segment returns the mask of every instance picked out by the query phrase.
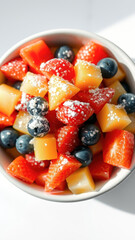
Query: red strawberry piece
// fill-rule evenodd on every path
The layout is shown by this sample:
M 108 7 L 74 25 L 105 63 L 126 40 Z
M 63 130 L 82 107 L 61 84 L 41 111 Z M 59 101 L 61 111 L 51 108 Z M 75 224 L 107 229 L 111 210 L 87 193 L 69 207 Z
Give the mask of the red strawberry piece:
M 75 78 L 75 73 L 73 65 L 68 61 L 64 59 L 59 59 L 55 58 L 53 59 L 52 59 L 46 62 L 47 63 L 42 63 L 40 67 L 41 72 L 49 79 L 50 79 L 52 75 L 55 75 L 61 77 L 66 80 L 73 82 L 74 76 Z
M 50 161 L 46 160 L 42 161 L 37 161 L 35 158 L 35 157 L 34 153 L 29 153 L 31 154 L 26 154 L 25 156 L 26 160 L 30 165 L 30 166 L 36 170 L 42 170 L 47 167 L 49 166 Z
M 52 58 L 53 58 L 53 54 L 52 54 L 50 49 L 49 48 L 43 40 L 39 40 L 33 43 L 29 44 L 20 50 L 20 55 L 27 64 L 29 65 L 32 70 L 32 72 L 41 74 L 42 72 L 40 70 L 40 66 L 42 62 L 45 62 Z
M 70 175 L 78 169 L 81 165 L 81 164 L 75 157 L 67 155 L 61 154 L 60 154 L 56 160 L 52 160 L 49 167 L 48 173 L 46 179 L 45 191 L 49 192 L 53 190 L 55 188 L 62 182 Z
M 65 126 L 61 128 L 56 132 L 57 148 L 58 152 L 61 153 L 71 153 L 80 143 L 78 136 L 78 130 L 79 130 L 77 126 Z
M 113 168 L 113 166 L 104 162 L 103 160 L 103 156 L 101 152 L 100 154 L 98 154 L 94 156 L 92 161 L 90 165 L 89 166 L 90 172 L 94 180 L 106 180 L 110 179 Z
M 82 102 L 75 100 L 76 101 L 71 100 L 67 100 L 69 101 L 66 101 L 62 104 L 59 107 L 57 113 L 57 118 L 62 122 L 65 124 L 75 125 L 79 125 L 85 122 L 94 112 L 93 108 L 91 107 L 89 103 Z
M 114 130 L 114 131 L 106 133 L 106 135 L 103 148 L 103 159 L 106 163 L 119 167 L 121 167 L 129 169 L 131 165 L 132 155 L 133 157 L 134 145 L 134 135 L 131 133 L 127 131 L 123 130 Z
M 24 92 L 22 92 L 21 99 L 20 99 L 15 107 L 15 109 L 19 111 L 23 111 L 27 112 L 27 104 L 29 100 L 33 98 L 33 96 Z
M 56 116 L 56 111 L 54 110 L 52 111 L 48 111 L 48 112 L 45 116 L 49 122 L 50 126 L 50 131 L 51 133 L 55 133 L 57 130 L 63 126 L 63 123 L 61 121 L 60 122 Z
M 13 125 L 17 115 L 17 111 L 15 111 L 9 116 L 8 116 L 0 112 L 0 130 L 1 130 L 6 127 L 8 126 L 12 126 Z
M 97 88 L 96 89 L 92 89 L 81 91 L 76 95 L 81 99 L 79 100 L 90 103 L 91 107 L 93 108 L 95 113 L 97 114 L 103 107 L 104 105 L 110 101 L 113 96 L 115 92 L 115 90 L 111 88 Z
M 29 164 L 24 157 L 20 156 L 18 157 L 10 163 L 10 164 L 7 169 L 7 172 L 13 176 L 20 179 L 25 182 L 30 183 L 30 184 L 33 183 L 36 178 L 38 173 L 33 169 L 31 168 Z
M 93 64 L 97 64 L 101 59 L 108 57 L 108 55 L 104 47 L 98 44 L 93 41 L 89 41 L 88 43 L 81 47 L 79 51 L 77 53 L 74 61 L 74 65 L 76 63 L 78 59 L 81 60 L 87 61 L 93 63 Z
M 23 80 L 23 79 L 25 76 L 28 70 L 28 68 L 24 61 L 22 61 L 24 60 L 20 58 L 16 58 L 6 63 L 0 67 L 0 69 L 6 77 L 10 80 L 14 79 L 19 80 Z

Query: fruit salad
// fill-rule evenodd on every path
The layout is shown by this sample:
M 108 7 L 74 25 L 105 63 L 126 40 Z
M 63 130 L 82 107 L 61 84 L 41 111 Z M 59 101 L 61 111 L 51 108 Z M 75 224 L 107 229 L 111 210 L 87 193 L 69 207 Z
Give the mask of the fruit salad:
M 123 168 L 130 169 L 134 150 L 135 118 L 135 94 L 132 93 L 126 81 L 126 75 L 119 62 L 107 53 L 109 52 L 99 43 L 90 40 L 84 45 L 75 49 L 70 46 L 65 45 L 50 47 L 42 40 L 38 40 L 33 43 L 29 43 L 18 51 L 18 57 L 7 62 L 0 67 L 0 145 L 11 157 L 11 162 L 7 168 L 7 172 L 13 177 L 20 179 L 29 184 L 37 184 L 46 190 L 44 191 L 52 194 L 56 192 L 63 193 L 67 189 L 74 194 L 79 194 L 91 191 L 95 191 L 97 182 L 102 181 L 109 181 L 112 175 L 114 168 Z

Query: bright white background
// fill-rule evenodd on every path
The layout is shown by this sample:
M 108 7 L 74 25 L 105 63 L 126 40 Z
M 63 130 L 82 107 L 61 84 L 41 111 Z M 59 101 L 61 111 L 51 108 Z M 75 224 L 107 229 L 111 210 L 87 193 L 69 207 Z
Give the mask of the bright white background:
M 111 191 L 95 199 L 90 200 L 78 203 L 54 203 L 38 199 L 27 194 L 18 189 L 10 183 L 0 174 L 0 240 L 45 240 L 71 240 L 75 239 L 80 240 L 115 240 L 119 239 L 126 240 L 135 240 L 135 172 L 133 172 L 124 182 Z M 81 1 L 75 0 L 70 0 L 66 1 L 62 0 L 53 1 L 49 0 L 0 0 L 0 56 L 10 47 L 18 41 L 32 34 L 45 30 L 57 28 L 76 28 L 95 32 L 113 41 L 128 53 L 131 57 L 135 57 L 135 0 L 115 0 L 111 1 L 107 0 L 85 0 Z

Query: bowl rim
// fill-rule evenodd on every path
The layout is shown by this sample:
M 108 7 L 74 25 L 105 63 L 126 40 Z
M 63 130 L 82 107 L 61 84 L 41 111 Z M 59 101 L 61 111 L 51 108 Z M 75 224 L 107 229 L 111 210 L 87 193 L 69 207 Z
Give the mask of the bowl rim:
M 119 47 L 115 44 L 105 38 L 98 35 L 97 34 L 82 30 L 76 29 L 63 28 L 61 29 L 54 29 L 40 32 L 27 37 L 20 41 L 15 44 L 0 57 L 0 64 L 13 52 L 18 48 L 26 43 L 31 41 L 35 39 L 42 38 L 49 35 L 60 34 L 65 34 L 69 35 L 69 34 L 80 37 L 88 38 L 92 38 L 102 43 L 108 47 L 110 46 L 110 50 L 115 49 L 115 51 L 123 57 L 127 59 L 125 60 L 128 61 L 130 68 L 134 74 L 135 77 L 135 65 L 131 58 Z M 103 194 L 104 193 L 109 191 L 118 185 L 131 174 L 135 167 L 134 165 L 131 170 L 126 170 L 122 177 L 115 183 L 112 184 L 110 188 L 105 189 L 100 192 L 96 191 L 92 194 L 91 192 L 75 195 L 76 194 L 66 195 L 60 195 L 48 194 L 33 188 L 27 184 L 24 183 L 17 179 L 10 176 L 4 169 L 0 163 L 0 172 L 13 184 L 17 187 L 26 192 L 36 197 L 46 200 L 57 202 L 74 202 L 86 200 L 96 197 Z

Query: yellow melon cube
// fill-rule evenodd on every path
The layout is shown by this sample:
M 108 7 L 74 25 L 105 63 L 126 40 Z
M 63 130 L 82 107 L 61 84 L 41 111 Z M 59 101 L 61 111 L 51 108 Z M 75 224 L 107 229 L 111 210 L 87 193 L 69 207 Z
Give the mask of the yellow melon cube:
M 28 130 L 27 129 L 27 125 L 31 118 L 31 116 L 26 112 L 20 111 L 17 116 L 14 123 L 13 128 L 20 132 L 25 134 L 29 134 Z
M 109 86 L 109 87 L 114 89 L 115 91 L 114 95 L 111 100 L 112 105 L 113 104 L 117 104 L 117 99 L 118 101 L 119 96 L 125 93 L 126 93 L 126 91 L 123 87 L 121 83 L 119 81 L 115 81 L 114 83 Z
M 82 90 L 84 90 L 90 88 L 97 88 L 99 86 L 103 79 L 102 80 L 102 76 L 101 72 L 100 67 L 97 66 L 88 62 L 82 60 L 78 60 L 74 68 L 75 70 L 75 80 L 74 82 L 75 86 L 76 86 Z
M 122 129 L 129 125 L 131 122 L 131 121 L 127 114 L 125 110 L 118 105 L 109 104 L 107 103 L 97 115 L 97 119 L 102 130 L 102 132 L 108 132 L 112 131 L 116 129 Z
M 46 160 L 48 160 L 57 159 L 57 155 L 56 140 L 55 136 L 52 134 L 47 134 L 47 135 L 41 138 L 39 138 L 35 137 L 33 143 L 34 141 L 34 148 L 35 156 L 37 161 Z
M 49 85 L 49 95 L 48 93 L 49 99 L 49 109 L 52 110 L 56 109 L 60 104 L 68 99 L 72 98 L 72 97 L 80 91 L 80 89 L 69 82 L 60 77 L 54 75 L 50 78 Z
M 81 168 L 76 171 L 72 174 L 66 179 L 68 186 L 69 190 L 74 194 L 78 194 L 87 192 L 92 191 L 94 191 L 95 187 L 95 184 L 91 175 L 88 167 L 83 167 L 85 168 Z
M 10 116 L 13 112 L 15 109 L 15 107 L 21 96 L 21 92 L 18 90 L 12 87 L 5 84 L 1 84 L 0 87 L 0 112 L 1 112 L 7 115 L 8 116 Z
M 5 82 L 5 78 L 4 74 L 0 71 L 0 85 Z
M 99 140 L 96 144 L 89 146 L 90 150 L 91 150 L 93 155 L 94 155 L 102 151 L 103 149 L 103 141 L 104 139 L 103 134 L 102 134 Z
M 25 76 L 21 86 L 20 91 L 30 94 L 30 95 L 43 97 L 45 96 L 48 90 L 48 85 L 46 77 L 38 74 L 30 73 L 32 72 L 27 72 L 26 76 Z
M 130 117 L 131 123 L 124 129 L 126 130 L 134 134 L 135 134 L 135 113 L 130 113 L 132 114 L 128 114 L 129 119 Z
M 125 79 L 126 75 L 123 69 L 119 66 L 118 65 L 118 70 L 116 74 L 111 78 L 105 79 L 104 77 L 103 83 L 104 81 L 104 85 L 108 87 L 109 86 L 116 81 L 121 81 Z

